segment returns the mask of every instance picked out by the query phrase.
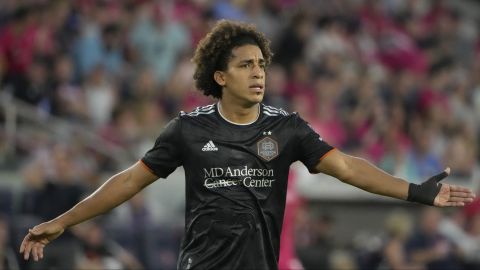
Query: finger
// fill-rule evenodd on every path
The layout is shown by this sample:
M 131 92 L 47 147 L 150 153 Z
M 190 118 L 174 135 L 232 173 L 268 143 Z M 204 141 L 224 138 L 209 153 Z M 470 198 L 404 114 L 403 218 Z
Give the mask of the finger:
M 42 244 L 38 243 L 37 242 L 34 246 L 33 253 L 35 262 L 36 261 L 38 261 L 40 257 L 40 253 L 42 248 Z
M 29 240 L 26 244 L 24 254 L 24 259 L 27 260 L 29 259 L 31 250 L 33 245 L 33 243 Z
M 20 248 L 19 252 L 22 253 L 25 251 L 25 247 L 26 243 L 28 240 L 28 236 L 29 235 L 25 236 L 20 246 Z
M 458 207 L 463 206 L 466 204 L 462 202 L 448 202 L 443 205 L 443 206 Z
M 447 206 L 460 207 L 465 206 L 465 203 L 461 202 L 448 202 L 449 205 Z
M 452 185 L 450 185 L 450 191 L 454 191 L 465 192 L 472 194 L 474 196 L 475 196 L 474 192 L 470 189 L 462 186 Z
M 468 192 L 453 191 L 455 192 L 450 192 L 450 196 L 453 197 L 467 198 L 471 198 L 473 199 L 474 197 L 472 193 Z
M 472 198 L 462 198 L 456 197 L 452 197 L 447 201 L 460 201 L 466 203 L 470 203 L 474 201 L 474 199 Z
M 437 183 L 444 179 L 445 178 L 450 174 L 450 169 L 448 166 L 443 172 L 434 176 L 434 178 Z
M 35 244 L 34 246 L 33 244 L 32 252 L 32 256 L 34 260 L 34 261 L 38 261 L 37 248 L 37 244 Z
M 471 198 L 455 197 L 450 197 L 449 202 L 460 202 L 469 203 L 473 201 L 473 199 Z
M 39 258 L 42 259 L 43 259 L 43 252 L 45 245 L 42 244 L 40 249 Z
M 32 252 L 32 256 L 34 260 L 34 261 L 38 261 L 38 243 L 36 243 L 33 245 Z

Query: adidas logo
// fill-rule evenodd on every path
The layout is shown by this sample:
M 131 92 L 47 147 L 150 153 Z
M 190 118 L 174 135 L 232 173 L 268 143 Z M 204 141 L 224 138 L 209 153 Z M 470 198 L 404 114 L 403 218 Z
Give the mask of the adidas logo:
M 207 144 L 206 143 L 202 149 L 202 151 L 218 151 L 218 149 L 212 141 L 210 140 Z

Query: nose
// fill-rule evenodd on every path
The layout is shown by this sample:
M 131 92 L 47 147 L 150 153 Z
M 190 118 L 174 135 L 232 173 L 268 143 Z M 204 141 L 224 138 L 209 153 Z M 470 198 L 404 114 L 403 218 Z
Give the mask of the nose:
M 255 64 L 252 70 L 252 77 L 254 77 L 256 79 L 263 79 L 264 73 L 264 71 L 262 67 L 259 66 L 261 65 Z

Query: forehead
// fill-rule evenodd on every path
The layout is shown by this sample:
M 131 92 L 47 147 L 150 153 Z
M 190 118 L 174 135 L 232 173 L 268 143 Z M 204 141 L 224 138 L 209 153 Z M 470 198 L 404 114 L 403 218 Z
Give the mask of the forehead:
M 244 45 L 236 47 L 232 49 L 231 57 L 231 61 L 254 60 L 258 61 L 260 60 L 264 60 L 262 52 L 258 46 L 254 45 L 246 44 L 248 45 Z

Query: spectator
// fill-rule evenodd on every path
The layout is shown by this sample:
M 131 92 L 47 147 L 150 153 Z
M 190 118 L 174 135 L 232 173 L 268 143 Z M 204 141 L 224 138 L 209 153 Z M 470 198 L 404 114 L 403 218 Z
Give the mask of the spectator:
M 76 268 L 81 270 L 98 269 L 115 269 L 138 270 L 144 269 L 144 267 L 127 251 L 106 236 L 103 227 L 95 221 L 92 221 L 85 224 L 83 224 L 76 230 L 79 237 L 82 242 L 82 253 L 83 255 L 76 264 Z
M 265 98 L 268 104 L 272 104 L 272 106 L 283 108 L 288 108 L 289 102 L 286 97 L 287 77 L 285 68 L 277 64 L 273 65 L 269 68 L 269 76 L 267 77 L 266 86 L 268 90 L 265 94 Z
M 84 90 L 74 82 L 74 68 L 72 59 L 67 55 L 58 55 L 54 61 L 54 71 L 52 81 L 53 83 L 52 114 L 81 123 L 85 123 L 88 115 Z
M 152 233 L 156 233 L 153 219 L 151 213 L 150 204 L 149 206 L 144 193 L 140 193 L 135 196 L 125 205 L 114 211 L 114 215 L 109 221 L 107 226 L 102 226 L 108 228 L 109 235 L 136 258 L 140 261 L 144 268 L 149 269 L 156 268 L 153 262 L 152 254 L 148 249 L 154 249 L 154 239 L 151 235 Z
M 89 119 L 95 127 L 101 127 L 107 124 L 111 119 L 113 111 L 119 99 L 117 88 L 108 77 L 103 66 L 99 65 L 94 69 L 92 71 L 88 76 L 83 87 L 85 94 L 86 103 Z
M 447 239 L 440 234 L 439 229 L 439 225 L 442 218 L 442 214 L 438 209 L 430 208 L 424 208 L 421 213 L 419 222 L 419 226 L 413 233 L 406 246 L 408 260 L 415 264 L 422 265 L 428 270 L 439 269 L 446 269 L 451 270 L 460 269 L 460 264 L 455 256 L 454 247 Z
M 386 218 L 385 225 L 387 236 L 383 249 L 383 260 L 379 268 L 380 269 L 402 270 L 413 269 L 423 269 L 423 265 L 413 263 L 408 260 L 405 252 L 406 242 L 410 236 L 413 224 L 411 216 L 407 213 L 402 211 L 395 211 Z
M 180 55 L 189 47 L 188 33 L 181 24 L 171 20 L 168 16 L 167 7 L 152 3 L 144 3 L 139 9 L 139 14 L 129 34 L 130 41 L 140 57 L 140 62 L 142 65 L 152 69 L 158 83 L 165 84 L 167 80 L 170 76 Z
M 82 186 L 78 184 L 76 177 L 78 174 L 71 156 L 70 149 L 65 145 L 58 144 L 51 151 L 52 163 L 51 172 L 45 172 L 42 176 L 41 171 L 29 171 L 34 174 L 27 174 L 29 183 L 31 188 L 27 189 L 22 199 L 23 208 L 22 213 L 40 218 L 40 220 L 46 220 L 72 207 L 80 201 L 83 195 L 83 190 Z M 49 253 L 41 264 L 33 265 L 39 269 L 51 268 L 50 267 L 61 269 L 74 269 L 75 257 L 79 250 L 78 242 L 71 232 L 66 232 L 64 238 L 54 245 L 52 245 Z
M 476 269 L 480 267 L 480 214 L 477 213 L 471 217 L 468 221 L 467 231 L 470 241 L 473 241 L 474 244 L 466 255 L 466 260 L 468 269 Z
M 32 14 L 34 11 L 31 7 L 19 5 L 14 11 L 10 20 L 7 24 L 0 28 L 0 62 L 4 63 L 5 67 L 5 78 L 6 83 L 12 85 L 15 91 L 21 90 L 21 86 L 19 84 L 24 81 L 29 67 L 34 59 L 34 49 L 36 37 L 36 28 L 35 28 Z
M 478 265 L 480 259 L 478 255 L 480 250 L 480 243 L 476 237 L 471 235 L 467 232 L 469 225 L 467 227 L 467 218 L 462 211 L 455 211 L 447 217 L 442 220 L 439 226 L 439 232 L 458 247 L 457 253 L 461 260 L 462 265 L 462 269 L 476 269 L 475 265 Z
M 408 179 L 412 179 L 412 181 L 420 181 L 424 177 L 430 174 L 431 172 L 441 170 L 442 166 L 439 157 L 434 154 L 432 148 L 432 137 L 435 131 L 429 126 L 418 119 L 411 120 L 412 146 L 410 150 L 406 155 L 405 163 L 401 173 L 407 175 Z
M 49 76 L 47 63 L 41 59 L 35 59 L 28 67 L 25 75 L 25 79 L 15 85 L 19 88 L 15 88 L 15 97 L 36 107 L 41 110 L 47 114 L 51 112 L 52 98 L 51 82 Z
M 332 235 L 332 230 L 334 223 L 331 216 L 327 214 L 314 213 L 313 210 L 307 218 L 307 227 L 305 227 L 306 231 L 297 231 L 297 253 L 300 260 L 303 265 L 305 270 L 314 269 L 329 269 L 331 265 L 337 263 L 330 260 L 334 250 Z
M 16 270 L 20 269 L 17 260 L 15 253 L 12 249 L 10 245 L 9 236 L 9 225 L 5 217 L 0 216 L 0 269 L 4 270 Z
M 312 21 L 309 17 L 302 13 L 299 13 L 294 15 L 291 19 L 291 21 L 281 33 L 277 46 L 275 50 L 278 55 L 274 60 L 281 65 L 290 73 L 293 66 L 295 62 L 303 58 L 304 49 L 309 38 L 314 29 L 314 26 Z

